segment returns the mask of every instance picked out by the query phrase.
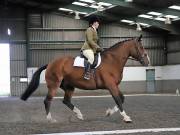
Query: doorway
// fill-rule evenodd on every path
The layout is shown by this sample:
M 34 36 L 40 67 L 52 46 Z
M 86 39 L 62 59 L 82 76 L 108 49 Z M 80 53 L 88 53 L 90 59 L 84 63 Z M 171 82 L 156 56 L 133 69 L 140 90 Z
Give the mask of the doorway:
M 146 88 L 148 93 L 154 93 L 155 91 L 155 69 L 146 69 Z
M 10 59 L 9 48 L 9 44 L 4 43 L 0 43 L 0 96 L 10 96 Z

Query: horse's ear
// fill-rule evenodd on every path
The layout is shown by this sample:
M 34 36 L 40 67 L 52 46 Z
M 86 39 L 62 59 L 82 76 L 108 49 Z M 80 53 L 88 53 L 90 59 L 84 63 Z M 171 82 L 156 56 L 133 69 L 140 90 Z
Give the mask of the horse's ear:
M 137 39 L 138 42 L 142 41 L 141 37 L 142 39 L 142 33 Z

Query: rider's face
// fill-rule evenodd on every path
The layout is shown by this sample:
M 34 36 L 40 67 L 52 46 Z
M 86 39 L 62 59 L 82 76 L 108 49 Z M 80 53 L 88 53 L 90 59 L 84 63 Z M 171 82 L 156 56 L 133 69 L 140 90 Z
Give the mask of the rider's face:
M 93 24 L 96 29 L 98 29 L 99 25 L 99 22 L 94 22 L 94 24 Z

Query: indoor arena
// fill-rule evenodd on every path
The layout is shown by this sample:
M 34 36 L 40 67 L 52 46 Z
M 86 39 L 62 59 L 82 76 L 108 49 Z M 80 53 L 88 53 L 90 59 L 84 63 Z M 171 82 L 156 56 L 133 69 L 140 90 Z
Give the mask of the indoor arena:
M 0 3 L 0 134 L 5 135 L 116 135 L 180 135 L 180 0 L 1 0 Z

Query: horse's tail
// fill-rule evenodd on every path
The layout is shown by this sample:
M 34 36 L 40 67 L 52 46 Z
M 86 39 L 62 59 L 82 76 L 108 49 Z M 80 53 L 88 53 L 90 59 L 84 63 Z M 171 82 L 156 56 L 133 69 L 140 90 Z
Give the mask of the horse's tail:
M 23 94 L 21 95 L 21 99 L 25 101 L 26 101 L 33 92 L 38 88 L 39 84 L 40 76 L 41 72 L 47 68 L 48 64 L 47 64 L 43 66 L 38 69 L 34 74 L 32 78 L 30 83 Z

